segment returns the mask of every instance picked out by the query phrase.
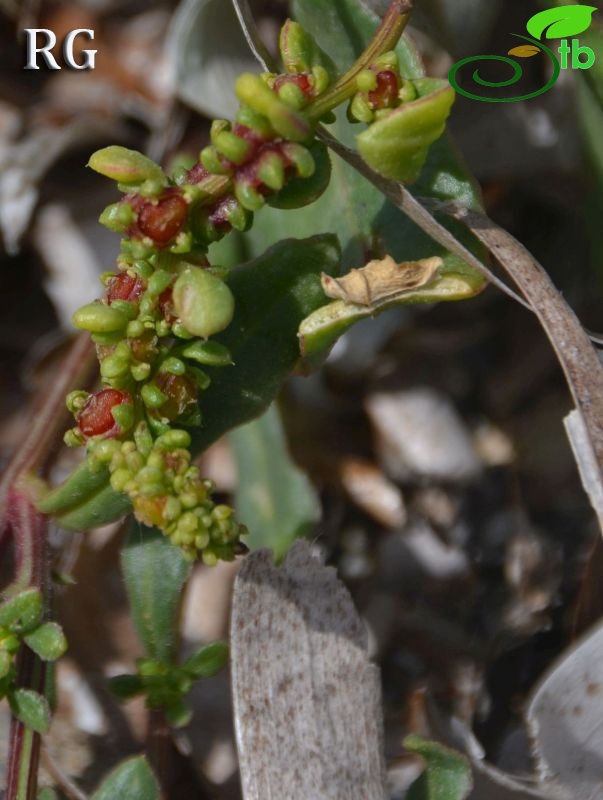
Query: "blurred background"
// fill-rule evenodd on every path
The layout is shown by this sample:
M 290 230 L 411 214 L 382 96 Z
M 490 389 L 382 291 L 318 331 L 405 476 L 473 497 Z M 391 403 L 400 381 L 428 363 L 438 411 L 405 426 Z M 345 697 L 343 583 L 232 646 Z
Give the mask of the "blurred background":
M 521 719 L 522 700 L 554 657 L 601 614 L 600 586 L 603 564 L 594 518 L 581 487 L 561 422 L 571 403 L 554 355 L 535 317 L 493 288 L 467 303 L 397 310 L 357 326 L 340 341 L 319 373 L 289 381 L 279 404 L 286 440 L 276 415 L 267 421 L 269 453 L 289 470 L 305 531 L 345 581 L 369 627 L 372 653 L 382 668 L 388 760 L 396 766 L 404 732 L 424 728 L 426 697 L 473 728 L 491 761 L 514 772 L 529 771 Z M 116 198 L 112 185 L 85 167 L 91 151 L 112 143 L 140 149 L 165 164 L 184 153 L 195 156 L 206 143 L 210 118 L 233 114 L 232 79 L 244 69 L 255 69 L 225 0 L 171 2 L 127 0 L 0 0 L 0 465 L 4 465 L 25 434 L 28 401 L 51 381 L 72 338 L 71 313 L 100 293 L 99 274 L 113 266 L 119 240 L 97 223 L 101 210 Z M 450 127 L 462 156 L 481 185 L 486 212 L 536 254 L 587 328 L 603 330 L 603 151 L 603 84 L 596 66 L 586 74 L 565 72 L 552 90 L 528 102 L 489 105 L 458 97 Z M 126 752 L 137 752 L 144 730 L 144 711 L 136 700 L 120 708 L 104 688 L 106 676 L 126 671 L 139 652 L 129 619 L 117 563 L 121 530 L 115 525 L 81 537 L 54 532 L 57 568 L 75 581 L 60 592 L 59 609 L 71 649 L 58 668 L 58 710 L 48 741 L 48 753 L 87 790 Z M 543 7 L 533 0 L 420 0 L 410 33 L 431 75 L 446 76 L 453 62 L 469 54 L 508 52 L 510 31 L 524 31 L 526 20 Z M 239 798 L 227 678 L 224 674 L 194 689 L 194 720 L 177 738 L 186 797 Z M 195 570 L 183 612 L 183 648 L 226 635 L 234 564 Z M 60 40 L 73 28 L 94 29 L 95 71 L 26 71 L 24 28 L 51 28 Z M 263 474 L 242 431 L 214 445 L 201 460 L 224 497 L 235 495 L 245 522 L 246 481 Z M 252 5 L 264 40 L 274 53 L 279 26 L 289 13 L 285 0 L 255 0 Z M 0 706 L 0 773 L 6 745 L 8 711 Z M 543 86 L 539 63 L 525 64 L 526 82 Z M 59 458 L 55 479 L 71 468 L 71 455 Z M 602 34 L 595 14 L 594 41 Z

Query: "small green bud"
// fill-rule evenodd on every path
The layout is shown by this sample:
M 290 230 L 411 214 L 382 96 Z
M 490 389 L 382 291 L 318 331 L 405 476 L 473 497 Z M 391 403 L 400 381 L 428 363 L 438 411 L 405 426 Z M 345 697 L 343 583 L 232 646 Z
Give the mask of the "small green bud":
M 260 158 L 257 174 L 264 184 L 275 191 L 279 191 L 283 186 L 285 182 L 285 168 L 282 157 L 278 153 L 272 152 L 265 152 Z
M 197 340 L 185 348 L 182 352 L 182 356 L 201 364 L 211 366 L 226 366 L 233 363 L 230 353 L 224 345 L 214 341 L 205 341 Z
M 239 109 L 236 119 L 239 124 L 249 128 L 255 132 L 261 139 L 268 139 L 272 138 L 273 132 L 272 128 L 267 118 L 263 115 L 256 112 L 248 106 L 243 105 Z
M 136 221 L 136 215 L 130 203 L 124 202 L 117 202 L 106 207 L 101 214 L 98 221 L 104 226 L 110 230 L 118 233 L 122 233 Z
M 329 72 L 324 67 L 317 65 L 312 68 L 311 72 L 314 79 L 314 90 L 317 95 L 321 94 L 328 88 L 331 81 L 330 80 Z
M 173 299 L 175 310 L 183 325 L 191 334 L 206 338 L 225 329 L 231 322 L 234 312 L 234 298 L 228 286 L 221 280 L 206 270 L 196 267 L 191 267 L 183 272 L 175 282 L 173 292 Z
M 388 51 L 388 52 L 381 54 L 377 59 L 375 63 L 376 66 L 383 69 L 392 69 L 397 70 L 399 66 L 399 62 L 398 57 L 395 51 Z
M 202 149 L 200 156 L 200 160 L 203 166 L 211 173 L 217 175 L 227 175 L 231 174 L 232 170 L 230 167 L 224 165 L 215 146 L 210 145 Z
M 301 110 L 308 103 L 308 99 L 299 86 L 291 82 L 287 82 L 282 84 L 278 90 L 278 97 L 285 103 L 294 109 Z
M 153 446 L 153 438 L 146 423 L 141 421 L 136 427 L 133 435 L 135 444 L 139 452 L 145 457 L 150 454 Z
M 161 294 L 169 286 L 173 279 L 173 273 L 169 272 L 165 270 L 159 269 L 149 278 L 147 289 L 150 295 L 157 296 Z
M 126 336 L 131 339 L 140 338 L 145 332 L 145 328 L 144 323 L 140 320 L 136 319 L 129 322 L 126 328 Z
M 112 380 L 124 376 L 127 372 L 129 368 L 129 364 L 127 360 L 115 355 L 105 357 L 100 365 L 100 373 L 102 377 L 108 380 Z
M 148 408 L 154 409 L 159 408 L 167 402 L 167 397 L 157 386 L 151 383 L 148 383 L 143 386 L 141 390 L 141 396 L 144 403 Z
M 161 363 L 160 371 L 175 375 L 183 375 L 186 371 L 186 366 L 183 361 L 175 357 L 168 357 Z
M 256 211 L 263 207 L 265 200 L 261 193 L 254 188 L 251 183 L 244 179 L 235 181 L 235 194 L 238 200 L 243 207 L 250 211 Z
M 173 429 L 157 438 L 155 445 L 159 448 L 167 451 L 181 448 L 184 449 L 189 449 L 191 442 L 191 438 L 189 432 L 179 429 Z
M 402 82 L 402 84 L 398 94 L 398 97 L 402 103 L 412 102 L 413 100 L 417 99 L 417 92 L 412 82 L 408 80 Z
M 358 93 L 353 98 L 348 109 L 348 116 L 354 121 L 358 121 L 370 124 L 374 118 L 374 114 L 365 95 Z
M 163 481 L 163 474 L 162 470 L 152 467 L 146 466 L 140 470 L 136 476 L 141 485 L 146 484 L 161 484 Z
M 73 322 L 74 326 L 80 329 L 99 334 L 116 332 L 124 330 L 127 324 L 128 320 L 127 316 L 121 311 L 117 309 L 99 302 L 94 302 L 81 307 L 73 314 Z
M 160 166 L 139 152 L 119 146 L 110 146 L 95 152 L 91 157 L 88 164 L 95 171 L 122 184 L 139 184 L 147 180 L 153 180 L 165 185 L 166 177 Z
M 243 208 L 241 204 L 235 201 L 227 208 L 227 217 L 228 221 L 233 228 L 238 231 L 243 232 L 247 231 L 251 226 L 253 219 L 253 214 L 249 211 Z
M 202 552 L 201 556 L 204 564 L 209 567 L 214 567 L 218 562 L 218 556 L 211 550 L 205 548 Z
M 63 441 L 67 447 L 77 447 L 81 446 L 84 442 L 84 438 L 81 434 L 77 428 L 73 428 L 66 431 L 63 437 Z
M 82 390 L 74 390 L 67 395 L 66 400 L 66 407 L 72 414 L 76 413 L 82 409 L 86 403 L 89 397 L 89 393 Z
M 185 340 L 189 340 L 194 338 L 194 334 L 188 331 L 181 322 L 177 322 L 172 325 L 172 333 L 177 337 Z
M 177 499 L 173 497 L 169 497 L 165 504 L 163 511 L 163 516 L 166 521 L 173 521 L 177 520 L 182 512 L 182 507 L 180 503 Z
M 130 372 L 133 378 L 137 382 L 142 382 L 148 378 L 151 372 L 151 364 L 144 362 L 133 364 L 130 368 Z
M 222 132 L 226 131 L 230 131 L 231 125 L 229 121 L 224 119 L 214 119 L 211 124 L 210 129 L 210 139 L 213 144 L 217 144 L 216 139 Z
M 129 403 L 123 403 L 113 407 L 111 413 L 116 422 L 122 431 L 126 431 L 131 428 L 134 422 L 134 407 Z
M 235 84 L 235 92 L 240 101 L 248 105 L 257 112 L 266 116 L 277 133 L 289 140 L 300 142 L 308 140 L 312 134 L 312 126 L 305 116 L 287 105 L 265 84 L 259 76 L 248 73 L 241 74 Z
M 193 512 L 189 511 L 181 515 L 178 521 L 178 528 L 179 532 L 184 533 L 191 533 L 197 531 L 198 522 L 198 518 Z
M 122 300 L 118 299 L 111 302 L 111 308 L 115 309 L 122 312 L 129 320 L 135 319 L 138 313 L 138 309 L 136 304 L 126 300 Z
M 109 463 L 116 453 L 120 451 L 120 444 L 114 440 L 110 440 L 99 440 L 94 442 L 91 446 L 94 457 L 102 463 Z M 130 405 L 127 406 L 131 409 Z M 126 407 L 125 405 L 121 407 Z
M 110 477 L 110 486 L 117 492 L 124 492 L 126 486 L 133 478 L 133 474 L 127 469 L 123 468 L 119 468 L 113 472 Z
M 296 169 L 298 176 L 302 178 L 308 178 L 313 175 L 316 167 L 314 159 L 310 151 L 302 145 L 290 142 L 288 142 L 282 145 L 282 153 L 292 162 Z
M 253 143 L 238 136 L 230 131 L 222 131 L 214 140 L 215 147 L 220 153 L 230 161 L 238 165 L 244 164 L 249 158 L 253 150 Z

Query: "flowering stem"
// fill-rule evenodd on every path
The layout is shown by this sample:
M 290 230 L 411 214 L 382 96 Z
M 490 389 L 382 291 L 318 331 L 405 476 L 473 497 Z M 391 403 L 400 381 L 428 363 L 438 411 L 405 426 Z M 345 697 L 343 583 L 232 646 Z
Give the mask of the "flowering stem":
M 35 509 L 27 493 L 14 487 L 9 493 L 6 502 L 9 531 L 15 544 L 15 568 L 17 579 L 11 588 L 16 590 L 28 587 L 39 588 L 47 604 L 48 567 L 47 558 L 47 519 Z M 41 736 L 13 717 L 11 721 L 7 782 L 4 800 L 34 800 L 37 790 L 37 779 Z M 45 667 L 38 657 L 27 647 L 22 647 L 17 657 L 17 688 L 33 689 L 40 694 L 44 693 Z
M 414 0 L 394 0 L 390 5 L 377 31 L 362 54 L 347 72 L 342 75 L 333 87 L 320 96 L 308 107 L 307 112 L 312 120 L 316 121 L 354 95 L 357 91 L 356 79 L 359 73 L 370 65 L 381 55 L 394 48 L 407 25 Z

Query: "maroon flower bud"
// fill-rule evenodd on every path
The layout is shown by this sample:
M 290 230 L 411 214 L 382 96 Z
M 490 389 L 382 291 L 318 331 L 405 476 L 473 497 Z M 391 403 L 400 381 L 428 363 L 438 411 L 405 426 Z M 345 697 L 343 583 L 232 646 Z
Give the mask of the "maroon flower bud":
M 377 82 L 377 87 L 368 93 L 369 102 L 373 110 L 393 107 L 398 99 L 399 85 L 398 79 L 395 73 L 391 70 L 382 70 L 376 74 Z
M 277 76 L 273 85 L 273 90 L 278 93 L 279 89 L 284 85 L 288 83 L 293 83 L 300 89 L 307 98 L 311 98 L 313 95 L 313 87 L 309 77 L 306 73 L 298 73 L 296 74 L 285 74 Z
M 188 205 L 178 188 L 171 188 L 165 190 L 156 201 L 144 200 L 140 207 L 136 209 L 138 213 L 137 227 L 141 234 L 150 238 L 154 244 L 160 247 L 165 247 L 181 232 L 187 219 Z
M 77 415 L 76 420 L 81 434 L 87 438 L 97 436 L 101 436 L 105 438 L 113 438 L 121 433 L 121 429 L 111 413 L 114 408 L 123 404 L 132 404 L 132 398 L 128 392 L 107 388 L 90 395 L 81 411 Z
M 144 290 L 144 285 L 141 279 L 126 272 L 122 272 L 110 279 L 107 289 L 107 296 L 109 304 L 117 300 L 123 300 L 131 302 L 136 302 Z

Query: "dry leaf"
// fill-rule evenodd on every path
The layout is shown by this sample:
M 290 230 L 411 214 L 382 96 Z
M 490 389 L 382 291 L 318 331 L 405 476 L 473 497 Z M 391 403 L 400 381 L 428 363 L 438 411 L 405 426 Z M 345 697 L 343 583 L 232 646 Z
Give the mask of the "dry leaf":
M 536 55 L 540 52 L 540 48 L 534 45 L 521 45 L 510 50 L 507 54 L 517 57 L 524 58 L 528 58 Z
M 397 263 L 390 255 L 381 260 L 372 260 L 363 268 L 353 269 L 344 277 L 337 279 L 322 273 L 321 280 L 323 289 L 328 297 L 359 305 L 370 306 L 389 297 L 416 289 L 425 285 L 431 281 L 442 264 L 442 258 L 433 257 L 416 261 Z
M 310 544 L 300 540 L 292 547 L 281 567 L 274 567 L 269 551 L 255 551 L 243 562 L 234 587 L 231 630 L 232 678 L 236 733 L 244 800 L 266 800 L 270 798 L 293 800 L 380 800 L 386 797 L 379 672 L 368 659 L 367 633 L 349 594 L 331 567 L 324 567 L 312 556 Z

